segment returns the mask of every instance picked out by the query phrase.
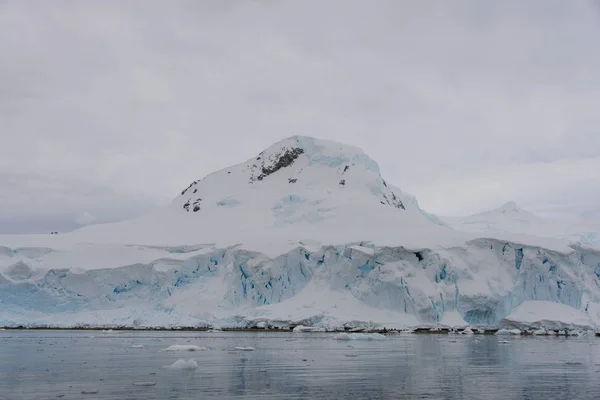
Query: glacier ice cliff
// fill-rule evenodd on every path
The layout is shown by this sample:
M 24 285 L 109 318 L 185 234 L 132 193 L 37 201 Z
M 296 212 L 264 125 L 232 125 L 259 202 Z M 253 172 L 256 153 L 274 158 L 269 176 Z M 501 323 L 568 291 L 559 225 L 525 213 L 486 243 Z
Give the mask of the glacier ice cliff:
M 426 324 L 440 323 L 447 312 L 457 311 L 468 324 L 496 324 L 526 300 L 542 300 L 560 303 L 587 312 L 600 303 L 600 251 L 574 246 L 569 254 L 492 239 L 476 239 L 463 246 L 444 249 L 409 249 L 401 247 L 377 247 L 369 243 L 355 243 L 337 246 L 325 246 L 313 251 L 300 247 L 274 258 L 236 247 L 213 249 L 207 252 L 173 248 L 166 250 L 184 256 L 178 259 L 163 258 L 149 263 L 76 272 L 68 268 L 52 269 L 39 275 L 22 260 L 0 274 L 0 325 L 53 326 L 97 325 L 148 326 L 192 325 L 245 326 L 257 319 L 297 322 L 306 318 L 290 312 L 287 317 L 273 316 L 269 309 L 275 305 L 293 302 L 298 298 L 299 305 L 307 308 L 313 324 L 335 321 L 341 323 L 349 320 L 343 304 L 331 305 L 342 292 L 364 305 L 366 310 L 387 310 L 396 314 L 393 319 L 377 320 L 368 311 L 357 319 L 387 326 L 415 325 L 413 321 Z M 320 286 L 323 305 L 301 304 L 307 296 L 298 296 L 316 281 Z M 598 315 L 590 315 L 595 322 L 600 319 Z

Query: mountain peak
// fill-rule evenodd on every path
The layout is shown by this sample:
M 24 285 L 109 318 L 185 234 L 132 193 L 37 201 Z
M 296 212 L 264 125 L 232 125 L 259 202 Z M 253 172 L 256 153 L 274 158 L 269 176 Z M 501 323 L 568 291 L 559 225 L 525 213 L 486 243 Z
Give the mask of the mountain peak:
M 419 247 L 435 238 L 445 243 L 454 243 L 451 231 L 440 222 L 420 209 L 415 199 L 385 181 L 381 175 L 378 164 L 359 148 L 340 143 L 303 136 L 292 136 L 276 142 L 248 160 L 211 173 L 182 190 L 169 206 L 134 220 L 124 221 L 116 227 L 90 227 L 78 233 L 80 238 L 136 243 L 144 236 L 144 243 L 176 243 L 180 244 L 215 243 L 228 246 L 243 243 L 262 247 L 275 243 L 286 246 L 308 239 L 325 243 L 335 243 L 363 241 L 391 244 L 399 242 Z
M 277 142 L 245 162 L 213 173 L 198 181 L 192 182 L 174 202 L 187 212 L 198 212 L 211 203 L 219 205 L 226 203 L 231 207 L 234 200 L 236 205 L 244 203 L 252 203 L 257 196 L 261 196 L 262 201 L 277 202 L 283 197 L 291 195 L 306 199 L 310 199 L 317 204 L 324 202 L 347 203 L 349 199 L 360 202 L 364 200 L 370 203 L 375 200 L 381 204 L 404 210 L 404 205 L 400 199 L 381 177 L 378 164 L 359 148 L 332 141 L 322 140 L 306 136 L 292 136 Z
M 499 208 L 496 210 L 503 213 L 520 211 L 520 209 L 514 201 L 509 201 L 504 204 Z

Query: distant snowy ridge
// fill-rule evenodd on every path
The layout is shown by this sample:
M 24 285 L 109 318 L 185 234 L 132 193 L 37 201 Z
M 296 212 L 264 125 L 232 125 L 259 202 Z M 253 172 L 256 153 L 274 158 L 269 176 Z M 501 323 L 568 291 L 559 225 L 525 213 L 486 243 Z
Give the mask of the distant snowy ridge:
M 440 217 L 443 222 L 457 230 L 476 233 L 499 234 L 524 234 L 533 236 L 562 239 L 571 242 L 577 242 L 587 245 L 600 246 L 600 221 L 591 220 L 573 221 L 568 221 L 543 218 L 521 208 L 514 202 L 509 202 L 496 209 L 464 217 Z
M 92 226 L 61 235 L 0 236 L 0 326 L 105 326 L 158 327 L 195 326 L 230 327 L 302 325 L 319 328 L 358 326 L 398 328 L 432 325 L 498 324 L 526 301 L 544 301 L 569 307 L 588 316 L 591 326 L 600 322 L 600 249 L 516 230 L 479 233 L 458 231 L 457 226 L 420 209 L 416 198 L 387 183 L 380 174 L 378 164 L 358 148 L 296 135 L 277 143 L 246 162 L 218 171 L 192 183 L 166 208 L 130 221 Z M 511 203 L 498 212 L 480 218 L 489 219 L 521 212 Z

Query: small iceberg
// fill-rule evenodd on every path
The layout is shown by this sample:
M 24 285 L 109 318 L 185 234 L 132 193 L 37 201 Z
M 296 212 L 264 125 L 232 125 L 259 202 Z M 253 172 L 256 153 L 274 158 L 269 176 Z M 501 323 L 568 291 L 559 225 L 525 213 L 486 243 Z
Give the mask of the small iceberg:
M 137 349 L 143 349 L 146 347 L 143 345 L 133 345 L 131 346 L 130 347 L 130 348 Z
M 340 333 L 332 337 L 336 340 L 385 340 L 386 338 L 384 335 L 376 333 Z
M 499 336 L 506 335 L 510 335 L 510 331 L 507 329 L 500 329 L 494 334 Z
M 522 334 L 521 330 L 517 329 L 512 329 L 508 331 L 510 335 L 520 335 Z
M 205 349 L 207 348 L 194 345 L 172 345 L 167 348 L 163 350 L 166 351 L 198 351 L 207 350 Z
M 474 332 L 470 326 L 468 326 L 461 332 L 459 333 L 463 334 L 468 335 L 473 335 L 474 333 Z
M 532 334 L 536 336 L 543 336 L 548 334 L 546 330 L 542 328 L 543 329 L 538 329 L 533 331 Z
M 234 348 L 235 350 L 242 351 L 252 351 L 256 350 L 255 348 L 251 347 L 246 347 L 238 346 Z
M 325 329 L 323 328 L 318 328 L 310 326 L 307 326 L 299 325 L 293 328 L 293 332 L 325 332 Z
M 170 369 L 179 370 L 194 370 L 198 368 L 198 363 L 193 359 L 186 360 L 182 359 L 179 359 L 171 365 L 164 368 Z
M 502 344 L 506 344 L 510 343 L 510 341 L 506 340 L 499 340 L 498 343 Z
M 106 330 L 102 330 L 102 333 L 107 334 L 120 334 L 125 333 L 122 331 L 116 331 L 112 329 L 107 329 L 109 330 L 104 329 Z

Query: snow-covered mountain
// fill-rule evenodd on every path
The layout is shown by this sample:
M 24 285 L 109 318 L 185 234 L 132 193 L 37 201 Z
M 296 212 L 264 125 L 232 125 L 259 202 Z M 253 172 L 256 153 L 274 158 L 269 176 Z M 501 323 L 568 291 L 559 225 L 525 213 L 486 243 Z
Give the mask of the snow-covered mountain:
M 587 220 L 572 221 L 551 219 L 540 217 L 517 206 L 516 202 L 508 202 L 499 208 L 465 217 L 440 217 L 443 222 L 457 230 L 485 234 L 524 234 L 532 236 L 563 239 L 572 242 L 577 242 L 587 245 L 600 245 L 600 222 L 591 219 Z
M 188 185 L 168 207 L 129 221 L 85 227 L 67 234 L 55 235 L 0 236 L 0 325 L 93 325 L 162 326 L 184 325 L 245 326 L 259 323 L 340 326 L 344 324 L 401 327 L 423 324 L 496 324 L 533 300 L 567 306 L 591 327 L 600 319 L 600 251 L 563 240 L 534 236 L 528 231 L 485 233 L 461 232 L 420 208 L 415 198 L 383 180 L 376 162 L 358 148 L 297 135 L 277 143 L 246 162 L 218 171 Z M 507 207 L 503 214 L 517 212 L 515 207 Z

